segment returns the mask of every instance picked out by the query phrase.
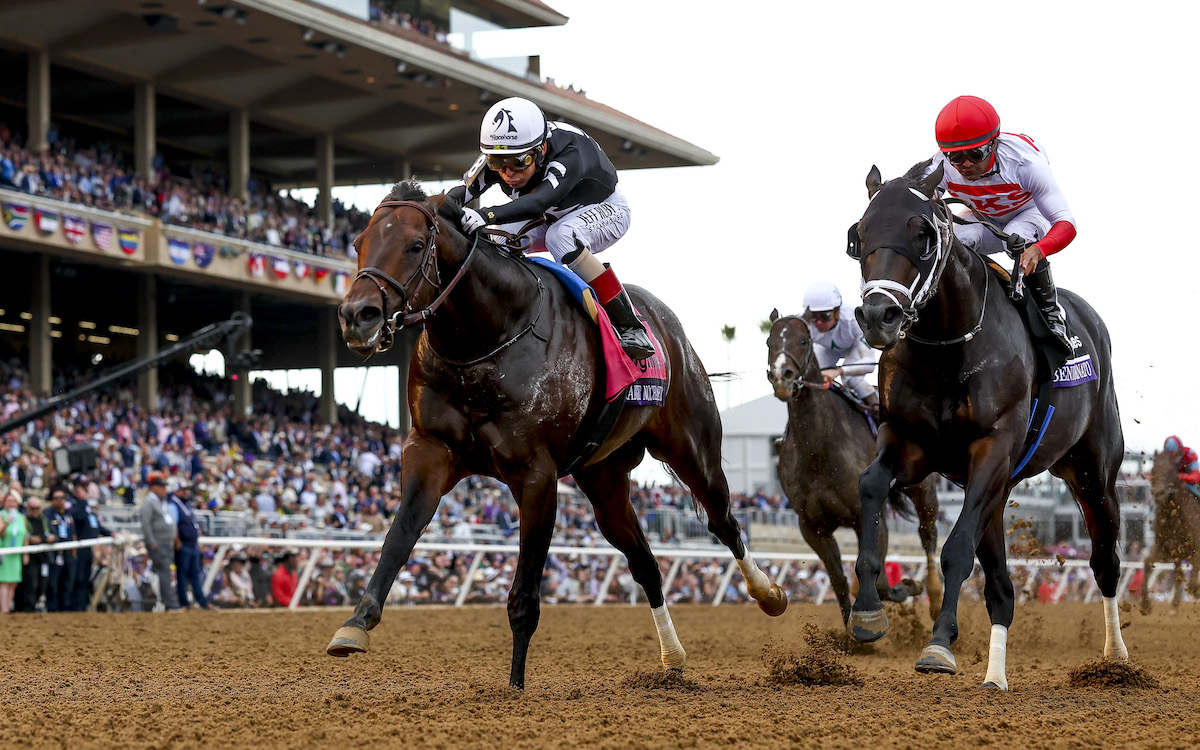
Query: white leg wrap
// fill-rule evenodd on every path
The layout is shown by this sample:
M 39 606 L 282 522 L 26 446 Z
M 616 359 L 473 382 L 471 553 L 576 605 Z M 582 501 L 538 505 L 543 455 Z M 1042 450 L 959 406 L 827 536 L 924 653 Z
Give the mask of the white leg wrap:
M 754 599 L 762 600 L 770 596 L 771 582 L 769 578 L 756 564 L 749 553 L 747 552 L 743 559 L 736 561 L 747 583 L 747 590 Z
M 1124 662 L 1128 662 L 1128 653 L 1121 634 L 1120 620 L 1116 598 L 1102 597 L 1104 612 L 1106 633 L 1105 637 L 1104 658 Z
M 686 662 L 686 654 L 679 640 L 665 603 L 663 605 L 651 610 L 659 637 L 662 663 L 668 669 L 683 670 Z
M 984 684 L 992 684 L 1001 690 L 1008 691 L 1008 685 L 1006 675 L 1006 659 L 1008 628 L 1001 625 L 992 625 L 991 630 L 991 638 L 987 671 L 984 680 Z

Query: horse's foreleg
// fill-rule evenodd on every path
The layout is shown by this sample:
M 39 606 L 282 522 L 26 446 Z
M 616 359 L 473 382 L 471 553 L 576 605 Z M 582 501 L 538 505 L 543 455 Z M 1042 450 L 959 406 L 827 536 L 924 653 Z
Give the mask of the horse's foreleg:
M 999 449 L 994 439 L 986 438 L 972 444 L 969 449 L 968 481 L 961 514 L 943 547 L 941 560 L 945 581 L 944 597 L 941 609 L 935 621 L 930 642 L 923 650 L 915 666 L 918 672 L 955 674 L 958 668 L 950 647 L 958 638 L 957 608 L 962 584 L 972 573 L 976 552 L 988 527 L 1001 512 L 1006 496 L 1005 490 L 1011 469 L 1007 449 Z M 1011 593 L 1011 581 L 1003 564 L 1003 556 L 997 557 L 993 550 L 991 557 L 981 560 L 998 596 L 1007 578 L 1007 587 Z
M 557 511 L 557 478 L 552 465 L 547 469 L 532 469 L 516 489 L 521 515 L 519 557 L 507 607 L 509 623 L 513 636 L 513 649 L 509 684 L 513 687 L 524 690 L 527 655 L 530 642 L 540 620 L 540 589 Z
M 801 517 L 799 525 L 803 538 L 819 557 L 825 568 L 842 613 L 843 625 L 847 624 L 850 614 L 851 601 L 849 584 L 844 572 L 839 547 L 831 532 L 826 529 L 818 530 L 814 529 Z
M 335 634 L 326 651 L 331 655 L 342 657 L 367 650 L 370 641 L 367 631 L 375 627 L 381 619 L 382 607 L 398 573 L 407 561 L 420 534 L 432 519 L 443 494 L 458 477 L 453 476 L 449 451 L 440 443 L 413 437 L 410 433 L 402 454 L 403 498 L 385 538 L 381 556 L 362 597 L 356 606 L 354 614 Z
M 977 549 L 977 554 L 985 575 L 985 601 L 992 626 L 987 669 L 983 685 L 1007 692 L 1006 661 L 1008 632 L 1013 619 L 1015 601 L 1013 584 L 1007 570 L 1003 512 L 994 514 Z
M 886 635 L 889 625 L 876 587 L 873 583 L 881 574 L 882 564 L 879 554 L 880 527 L 883 523 L 882 512 L 896 475 L 895 468 L 901 447 L 886 423 L 880 429 L 877 442 L 878 448 L 876 458 L 861 475 L 859 485 L 860 502 L 862 510 L 859 551 L 855 569 L 859 585 L 859 591 L 853 605 L 848 624 L 852 637 L 861 642 L 875 642 Z

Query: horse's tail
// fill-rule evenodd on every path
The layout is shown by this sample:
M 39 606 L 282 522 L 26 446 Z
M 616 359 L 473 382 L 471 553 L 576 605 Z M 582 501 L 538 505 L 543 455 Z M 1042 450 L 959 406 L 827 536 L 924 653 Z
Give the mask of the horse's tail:
M 904 519 L 909 520 L 917 520 L 918 516 L 914 502 L 909 494 L 903 490 L 893 489 L 889 494 L 888 501 L 891 508 Z

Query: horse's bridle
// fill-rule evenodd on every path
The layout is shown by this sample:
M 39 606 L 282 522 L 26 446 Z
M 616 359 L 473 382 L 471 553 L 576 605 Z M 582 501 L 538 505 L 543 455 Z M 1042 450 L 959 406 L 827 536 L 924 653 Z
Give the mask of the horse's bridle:
M 814 356 L 814 350 L 810 336 L 807 356 L 802 363 L 785 349 L 780 352 L 797 367 L 797 378 L 793 381 L 792 388 L 793 393 L 799 392 L 806 387 L 822 389 L 830 388 L 824 381 L 820 382 L 804 381 L 803 376 Z M 789 315 L 778 318 L 775 322 L 790 320 L 798 320 L 808 326 L 809 324 L 802 316 Z
M 423 215 L 429 225 L 429 238 L 419 267 L 403 284 L 376 266 L 364 267 L 358 271 L 353 283 L 365 278 L 375 284 L 382 297 L 382 309 L 385 321 L 366 346 L 380 341 L 378 352 L 387 352 L 394 343 L 395 333 L 407 326 L 427 321 L 441 304 L 464 275 L 474 255 L 479 239 L 477 234 L 468 255 L 451 281 L 443 289 L 437 264 L 437 241 L 439 230 L 436 215 L 422 203 L 400 200 L 385 200 L 378 205 L 373 214 L 384 208 L 396 208 L 407 207 L 416 209 Z M 422 290 L 422 284 L 442 290 L 430 305 L 420 310 L 412 311 L 412 299 Z M 388 286 L 400 294 L 400 303 L 394 313 L 388 318 L 389 295 Z

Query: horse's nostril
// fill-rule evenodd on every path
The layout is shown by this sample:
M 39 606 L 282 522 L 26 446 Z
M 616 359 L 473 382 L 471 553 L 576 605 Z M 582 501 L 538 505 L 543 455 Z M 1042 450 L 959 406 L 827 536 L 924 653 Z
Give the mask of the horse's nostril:
M 794 379 L 795 375 L 795 372 L 789 369 L 785 369 L 782 373 L 782 377 L 786 380 Z
M 382 317 L 382 311 L 379 307 L 373 306 L 366 306 L 358 311 L 357 318 L 358 324 L 368 326 L 373 325 L 379 321 Z
M 884 312 L 882 319 L 884 326 L 891 327 L 900 323 L 900 319 L 902 316 L 902 310 L 896 306 L 889 306 Z

